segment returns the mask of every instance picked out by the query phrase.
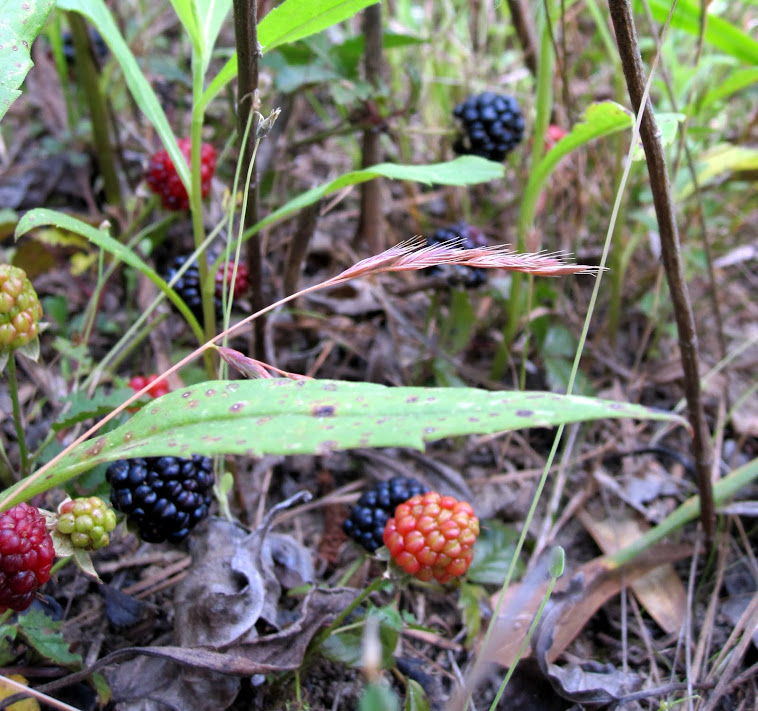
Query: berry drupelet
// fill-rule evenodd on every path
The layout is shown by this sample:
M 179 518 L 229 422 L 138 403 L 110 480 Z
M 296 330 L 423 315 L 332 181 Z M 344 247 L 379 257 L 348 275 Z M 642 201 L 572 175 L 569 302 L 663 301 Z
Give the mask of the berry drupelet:
M 464 249 L 471 249 L 486 246 L 487 242 L 484 233 L 475 227 L 462 222 L 452 226 L 440 228 L 433 234 L 425 239 L 428 246 L 433 246 L 453 240 L 458 240 L 457 248 Z M 455 264 L 444 264 L 424 270 L 431 276 L 440 276 L 446 279 L 449 285 L 462 287 L 470 289 L 478 288 L 487 282 L 488 270 L 484 269 Z
M 395 562 L 407 573 L 423 581 L 436 580 L 442 584 L 466 573 L 473 558 L 473 546 L 479 533 L 479 522 L 471 506 L 450 496 L 443 496 L 435 491 L 413 497 L 396 508 L 394 517 L 388 521 L 384 530 L 383 540 Z
M 42 316 L 42 308 L 34 288 L 23 269 L 7 264 L 0 264 L 0 350 L 14 350 L 28 343 L 37 337 L 39 330 L 39 322 Z
M 210 494 L 214 481 L 211 458 L 194 454 L 190 459 L 169 456 L 127 459 L 115 462 L 107 468 L 106 478 L 111 487 L 111 502 L 116 509 L 126 514 L 129 520 L 135 523 L 143 540 L 155 543 L 165 541 L 177 543 L 184 539 L 194 527 L 208 515 L 211 502 Z
M 380 482 L 362 494 L 357 503 L 351 510 L 349 516 L 343 525 L 344 532 L 370 552 L 375 552 L 382 544 L 384 528 L 398 505 L 415 495 L 424 493 L 428 490 L 422 483 L 412 478 L 397 476 L 386 482 Z
M 151 191 L 160 196 L 163 207 L 170 210 L 184 210 L 189 209 L 189 198 L 186 190 L 167 151 L 163 149 L 153 154 L 146 172 L 145 179 Z M 217 155 L 212 145 L 203 143 L 201 147 L 201 194 L 204 199 L 210 191 L 212 177 L 215 171 Z M 189 166 L 191 158 L 191 139 L 184 138 L 177 141 L 180 150 Z
M 454 117 L 460 122 L 462 133 L 456 140 L 453 146 L 454 151 L 459 154 L 472 154 L 494 161 L 501 161 L 522 141 L 524 130 L 524 120 L 516 100 L 512 96 L 495 94 L 489 90 L 481 94 L 472 96 L 456 106 L 453 112 Z
M 33 601 L 36 591 L 49 580 L 55 554 L 52 538 L 46 527 L 46 520 L 38 509 L 25 503 L 20 503 L 0 514 L 0 613 L 9 609 L 20 611 L 27 609 Z

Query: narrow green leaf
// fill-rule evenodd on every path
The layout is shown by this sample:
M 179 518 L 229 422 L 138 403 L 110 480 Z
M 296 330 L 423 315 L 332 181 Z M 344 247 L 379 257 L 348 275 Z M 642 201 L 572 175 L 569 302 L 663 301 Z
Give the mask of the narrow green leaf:
M 698 184 L 703 188 L 710 180 L 738 170 L 758 170 L 758 149 L 730 144 L 718 144 L 698 156 L 696 169 Z M 677 194 L 679 199 L 684 200 L 690 197 L 694 192 L 694 184 L 690 179 Z
M 726 20 L 710 12 L 708 13 L 704 39 L 709 44 L 747 64 L 758 65 L 758 42 Z M 699 0 L 678 0 L 670 25 L 696 36 L 700 35 L 700 8 L 701 4 Z M 646 0 L 650 11 L 657 22 L 665 23 L 671 8 L 671 0 Z M 646 10 L 642 0 L 635 0 L 634 5 L 635 11 L 644 14 Z
M 191 189 L 189 167 L 179 148 L 167 118 L 154 91 L 140 69 L 131 51 L 121 35 L 109 10 L 102 0 L 57 0 L 58 9 L 75 11 L 87 17 L 100 33 L 121 66 L 128 87 L 138 106 L 157 131 L 165 148 L 168 152 L 182 182 L 190 193 Z
M 0 0 L 0 78 L 0 121 L 11 105 L 21 94 L 20 87 L 33 64 L 30 54 L 31 46 L 42 28 L 50 12 L 55 4 L 55 0 L 26 0 L 22 3 L 18 0 Z
M 728 98 L 735 93 L 752 86 L 758 83 L 758 66 L 729 72 L 729 76 L 722 82 L 720 82 L 710 88 L 703 98 L 700 104 L 701 109 L 709 107 L 715 103 Z
M 399 711 L 399 706 L 397 698 L 394 692 L 387 686 L 382 683 L 370 683 L 364 690 L 359 703 L 358 711 Z
M 78 234 L 140 272 L 161 290 L 182 314 L 200 342 L 205 342 L 204 334 L 195 317 L 184 302 L 164 280 L 132 250 L 128 248 L 105 232 L 66 214 L 44 208 L 37 208 L 25 214 L 19 222 L 16 231 L 16 240 L 29 231 L 44 225 L 52 225 Z
M 404 707 L 404 711 L 430 711 L 430 706 L 423 688 L 418 682 L 412 679 L 406 679 L 406 695 Z
M 206 54 L 203 59 L 203 65 L 206 69 L 212 55 L 215 44 L 222 26 L 232 6 L 232 0 L 196 0 L 197 11 L 200 22 L 202 36 L 204 41 Z
M 211 381 L 168 393 L 145 406 L 120 427 L 77 446 L 42 476 L 33 475 L 3 492 L 0 506 L 12 505 L 65 482 L 99 464 L 128 457 L 233 454 L 260 456 L 267 454 L 327 454 L 339 450 L 370 447 L 408 447 L 422 450 L 425 443 L 456 435 L 484 434 L 530 427 L 544 427 L 603 418 L 630 418 L 664 420 L 687 425 L 683 417 L 637 405 L 583 397 L 540 392 L 494 392 L 469 388 L 388 387 L 376 384 L 322 380 L 296 381 L 284 379 L 264 379 L 253 381 Z
M 326 184 L 308 190 L 288 202 L 257 223 L 245 235 L 246 239 L 264 227 L 280 221 L 304 207 L 311 205 L 326 196 L 349 186 L 363 183 L 378 177 L 414 181 L 430 185 L 433 184 L 459 186 L 475 184 L 486 182 L 504 177 L 504 165 L 476 156 L 460 156 L 451 161 L 441 163 L 421 165 L 401 165 L 390 163 L 377 164 L 368 168 L 347 173 Z
M 260 22 L 257 29 L 258 39 L 264 53 L 282 44 L 295 41 L 319 32 L 351 17 L 362 9 L 377 2 L 377 0 L 286 0 L 282 4 L 271 10 Z M 238 75 L 238 61 L 236 52 L 227 62 L 210 84 L 201 98 L 200 107 L 202 111 L 224 87 Z
M 174 10 L 181 23 L 191 40 L 194 50 L 201 58 L 205 56 L 206 52 L 206 46 L 204 42 L 204 38 L 198 26 L 198 14 L 196 4 L 196 0 L 170 0 Z

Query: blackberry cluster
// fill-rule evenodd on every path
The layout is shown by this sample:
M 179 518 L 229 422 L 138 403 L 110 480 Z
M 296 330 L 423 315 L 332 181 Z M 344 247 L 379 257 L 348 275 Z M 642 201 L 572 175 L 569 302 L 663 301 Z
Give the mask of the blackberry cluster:
M 395 476 L 387 482 L 380 482 L 362 494 L 343 525 L 344 532 L 368 551 L 372 553 L 383 545 L 384 528 L 387 522 L 393 515 L 397 506 L 414 496 L 425 493 L 429 490 L 420 482 L 409 477 Z
M 194 261 L 174 285 L 175 290 L 183 300 L 201 324 L 203 323 L 203 312 L 201 287 L 198 263 Z M 170 281 L 186 262 L 188 258 L 187 256 L 177 256 L 171 264 L 166 275 L 166 281 Z M 222 316 L 222 301 L 219 295 L 214 295 L 214 308 L 216 320 L 220 320 Z
M 524 130 L 524 120 L 516 100 L 512 96 L 500 95 L 488 91 L 481 94 L 470 97 L 455 107 L 453 114 L 460 122 L 463 133 L 456 140 L 453 146 L 454 151 L 459 154 L 472 154 L 494 161 L 501 161 L 522 141 Z
M 451 286 L 458 286 L 470 289 L 478 288 L 487 282 L 488 270 L 485 269 L 453 264 L 444 264 L 424 270 L 431 276 L 440 276 L 446 279 Z M 462 222 L 452 226 L 438 229 L 434 234 L 426 238 L 427 246 L 434 246 L 451 240 L 462 239 L 456 246 L 461 249 L 471 249 L 486 246 L 486 238 L 482 231 L 477 228 Z
M 22 502 L 9 509 L 0 513 L 0 613 L 9 609 L 20 611 L 26 610 L 32 603 L 38 589 L 49 580 L 55 554 L 52 537 L 47 529 L 45 518 L 37 508 Z
M 89 28 L 89 34 L 90 40 L 96 61 L 100 67 L 107 61 L 109 54 L 109 48 L 105 41 L 98 31 L 93 28 Z M 69 66 L 73 66 L 75 62 L 75 52 L 73 38 L 71 32 L 64 32 L 62 36 L 62 47 L 64 59 Z
M 214 481 L 211 458 L 193 454 L 190 459 L 168 456 L 120 460 L 110 465 L 106 473 L 106 478 L 111 487 L 111 502 L 116 509 L 126 514 L 129 519 L 137 525 L 141 537 L 144 541 L 154 543 L 166 541 L 177 543 L 184 539 L 194 527 L 208 515 L 211 502 L 210 494 Z

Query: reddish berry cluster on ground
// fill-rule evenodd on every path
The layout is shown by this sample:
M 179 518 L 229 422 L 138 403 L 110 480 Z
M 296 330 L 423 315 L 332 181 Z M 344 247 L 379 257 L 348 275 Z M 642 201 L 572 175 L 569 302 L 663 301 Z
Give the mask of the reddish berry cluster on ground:
M 49 580 L 55 554 L 52 538 L 46 527 L 46 520 L 38 509 L 25 503 L 21 503 L 0 513 L 0 612 L 10 609 L 20 611 L 27 609 L 33 601 L 36 591 Z
M 394 517 L 387 522 L 383 539 L 392 557 L 404 571 L 423 581 L 434 579 L 442 584 L 466 573 L 473 558 L 473 546 L 479 533 L 479 522 L 471 506 L 450 496 L 443 496 L 434 491 L 421 495 L 416 495 L 396 508 Z
M 187 192 L 177 173 L 176 169 L 166 149 L 157 152 L 152 156 L 145 177 L 150 190 L 160 196 L 163 207 L 170 210 L 184 210 L 189 209 L 189 200 Z M 210 191 L 212 177 L 215 171 L 217 155 L 212 145 L 203 143 L 201 149 L 201 195 L 206 198 Z M 188 164 L 191 159 L 191 138 L 178 139 L 178 145 Z

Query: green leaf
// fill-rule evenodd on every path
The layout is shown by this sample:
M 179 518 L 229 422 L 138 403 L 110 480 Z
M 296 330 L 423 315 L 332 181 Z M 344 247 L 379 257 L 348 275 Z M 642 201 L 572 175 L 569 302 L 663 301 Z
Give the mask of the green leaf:
M 152 282 L 159 290 L 163 292 L 175 307 L 180 311 L 200 342 L 204 342 L 205 338 L 197 320 L 181 298 L 176 293 L 163 279 L 132 250 L 110 236 L 106 231 L 99 229 L 66 214 L 43 208 L 38 208 L 30 211 L 23 216 L 16 229 L 16 240 L 30 231 L 44 225 L 52 225 L 78 234 L 140 272 Z
M 468 649 L 471 647 L 478 636 L 481 628 L 481 608 L 480 603 L 486 599 L 486 592 L 484 588 L 478 585 L 474 585 L 469 582 L 465 582 L 461 585 L 458 606 L 462 613 L 462 621 L 467 630 L 465 645 Z
M 78 654 L 74 654 L 69 651 L 69 645 L 63 637 L 62 632 L 63 621 L 55 621 L 40 611 L 31 608 L 28 612 L 18 618 L 19 632 L 35 650 L 52 663 L 64 666 L 82 666 L 82 657 Z
M 66 399 L 70 404 L 70 408 L 63 413 L 51 426 L 53 430 L 57 432 L 70 427 L 78 423 L 92 418 L 105 416 L 128 399 L 135 392 L 130 388 L 120 388 L 107 393 L 99 388 L 92 396 L 84 391 L 77 391 Z M 145 398 L 146 403 L 149 398 Z
M 187 190 L 191 194 L 190 174 L 187 162 L 180 150 L 167 118 L 152 87 L 143 74 L 131 51 L 121 35 L 111 13 L 102 0 L 57 0 L 57 8 L 64 10 L 76 11 L 88 18 L 105 40 L 121 67 L 128 87 L 136 103 L 158 133 L 164 146 L 168 152 L 180 178 Z
M 224 20 L 232 4 L 231 0 L 171 0 L 172 6 L 192 41 L 193 47 L 202 65 L 202 72 L 204 75 L 210 60 L 215 43 Z
M 18 658 L 19 654 L 14 649 L 12 643 L 16 640 L 18 628 L 14 623 L 9 625 L 0 625 L 0 664 L 6 666 Z
M 708 90 L 700 103 L 701 110 L 706 108 L 717 102 L 721 101 L 742 90 L 752 86 L 758 82 L 758 67 L 752 67 L 747 69 L 733 70 L 725 80 L 717 84 Z
M 30 54 L 31 45 L 39 34 L 50 12 L 55 4 L 55 0 L 0 0 L 0 77 L 0 121 L 11 105 L 21 94 L 20 87 L 33 64 Z
M 363 624 L 355 624 L 342 631 L 333 632 L 323 643 L 320 648 L 324 655 L 331 660 L 357 668 L 362 665 L 363 645 Z M 380 608 L 372 608 L 368 614 L 379 619 L 379 638 L 382 650 L 382 668 L 388 668 L 394 665 L 393 654 L 397 645 L 399 633 L 402 628 L 402 618 L 395 608 L 387 606 Z
M 696 168 L 698 183 L 701 188 L 713 179 L 738 170 L 758 170 L 758 149 L 730 144 L 718 144 L 698 156 Z M 690 197 L 694 192 L 694 185 L 692 181 L 688 181 L 678 193 L 678 199 L 684 200 Z
M 467 573 L 467 581 L 485 584 L 502 585 L 516 549 L 516 545 L 519 538 L 520 532 L 513 527 L 504 524 L 494 519 L 489 519 L 481 522 L 480 527 L 481 531 L 474 546 L 474 557 Z M 517 576 L 521 574 L 524 566 L 519 562 L 516 572 Z
M 494 392 L 469 388 L 388 387 L 376 384 L 321 380 L 264 379 L 252 381 L 210 381 L 172 392 L 154 400 L 113 431 L 79 444 L 41 476 L 34 474 L 3 492 L 1 506 L 15 504 L 58 485 L 101 463 L 131 457 L 203 454 L 239 454 L 249 456 L 303 454 L 325 455 L 338 450 L 369 447 L 408 447 L 422 450 L 425 442 L 456 435 L 484 434 L 530 427 L 544 427 L 596 419 L 617 418 L 653 419 L 687 424 L 680 416 L 632 404 L 582 397 L 540 392 Z
M 404 711 L 430 711 L 430 706 L 423 688 L 418 682 L 412 679 L 406 679 L 406 695 L 404 707 Z
M 504 177 L 504 165 L 476 156 L 462 156 L 450 161 L 441 163 L 421 165 L 401 165 L 390 163 L 382 163 L 365 169 L 349 172 L 328 183 L 311 189 L 286 203 L 250 228 L 245 234 L 245 238 L 307 206 L 311 205 L 326 196 L 349 186 L 363 183 L 378 177 L 414 181 L 430 185 L 434 184 L 456 186 L 461 186 L 482 183 Z
M 399 706 L 397 698 L 393 691 L 388 687 L 381 683 L 370 683 L 364 690 L 359 703 L 358 711 L 399 711 Z
M 195 52 L 201 59 L 205 54 L 205 47 L 204 40 L 198 26 L 198 17 L 196 4 L 195 0 L 170 0 L 174 10 L 181 23 L 191 40 Z
M 758 65 L 758 42 L 742 31 L 736 26 L 710 12 L 708 12 L 704 41 L 747 64 Z M 695 36 L 700 35 L 700 0 L 678 0 L 671 21 L 671 27 L 681 29 Z M 660 23 L 664 23 L 669 15 L 672 3 L 668 0 L 648 0 L 647 5 L 655 20 Z M 635 11 L 644 15 L 646 10 L 642 0 L 635 0 L 634 5 Z
M 536 168 L 532 171 L 524 194 L 539 193 L 544 183 L 561 160 L 570 153 L 580 147 L 600 137 L 607 136 L 632 127 L 634 122 L 632 114 L 622 106 L 612 101 L 605 101 L 589 105 L 587 109 L 583 121 L 573 126 L 570 132 L 557 142 L 550 151 L 542 157 Z
M 260 22 L 257 29 L 258 39 L 264 53 L 269 52 L 274 48 L 287 42 L 293 42 L 323 30 L 351 17 L 362 9 L 377 2 L 377 0 L 287 0 L 270 11 Z M 206 89 L 199 103 L 202 111 L 224 87 L 238 75 L 238 60 L 236 51 Z

